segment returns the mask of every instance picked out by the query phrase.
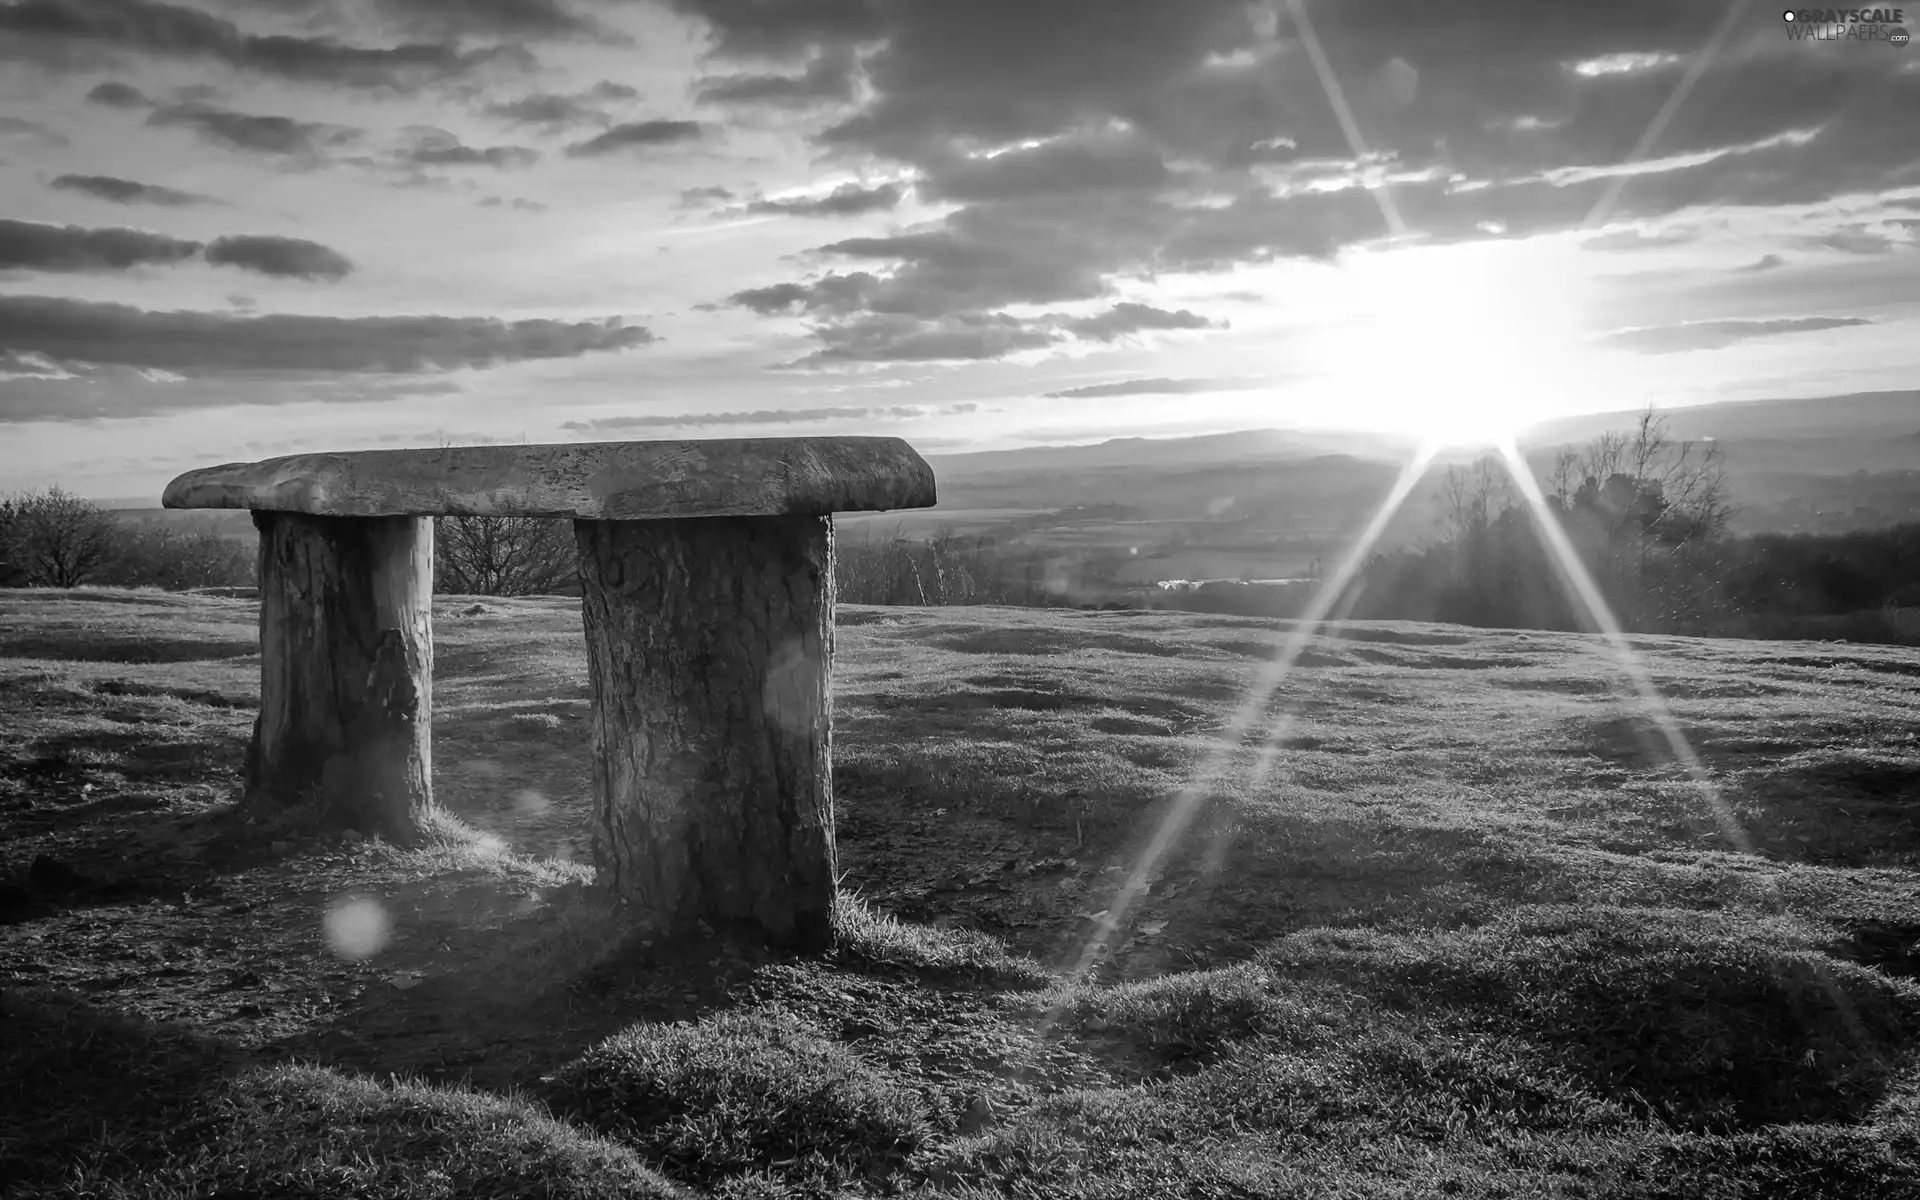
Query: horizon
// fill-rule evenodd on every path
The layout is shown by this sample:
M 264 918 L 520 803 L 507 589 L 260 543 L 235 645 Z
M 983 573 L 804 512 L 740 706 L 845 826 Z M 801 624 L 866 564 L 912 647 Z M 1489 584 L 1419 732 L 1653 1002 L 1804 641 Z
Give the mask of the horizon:
M 772 11 L 724 0 L 510 0 L 472 12 L 434 0 L 155 3 L 0 5 L 0 52 L 10 60 L 0 132 L 0 474 L 9 489 L 57 484 L 94 498 L 153 493 L 182 469 L 283 454 L 453 442 L 873 434 L 900 435 L 930 455 L 1271 429 L 1429 440 L 1591 414 L 1894 390 L 1920 376 L 1920 298 L 1912 294 L 1920 153 L 1890 114 L 1920 108 L 1920 56 L 1883 43 L 1792 41 L 1777 12 L 1746 4 L 1515 5 L 1484 0 L 1440 20 L 1408 0 L 1026 9 L 842 0 Z

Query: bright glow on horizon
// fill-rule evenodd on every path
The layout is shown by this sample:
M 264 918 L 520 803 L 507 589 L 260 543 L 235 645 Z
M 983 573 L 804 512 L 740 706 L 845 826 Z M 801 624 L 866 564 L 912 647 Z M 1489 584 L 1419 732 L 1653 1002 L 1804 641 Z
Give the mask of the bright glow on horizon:
M 1558 395 L 1570 365 L 1588 355 L 1578 325 L 1582 310 L 1580 289 L 1541 246 L 1499 241 L 1443 246 L 1421 246 L 1355 253 L 1343 260 L 1327 300 L 1329 323 L 1307 346 L 1318 370 L 1329 379 L 1334 401 L 1345 411 L 1392 411 L 1400 430 L 1438 446 L 1495 446 L 1530 424 L 1560 413 L 1547 410 L 1545 398 Z

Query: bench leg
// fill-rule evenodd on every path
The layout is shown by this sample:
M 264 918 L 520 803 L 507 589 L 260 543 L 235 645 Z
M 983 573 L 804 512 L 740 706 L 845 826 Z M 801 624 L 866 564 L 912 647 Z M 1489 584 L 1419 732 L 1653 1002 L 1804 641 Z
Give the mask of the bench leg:
M 831 772 L 830 674 L 833 640 L 830 516 L 785 516 L 576 522 L 594 712 L 595 858 L 602 880 L 623 898 L 671 927 L 701 921 L 754 924 L 772 941 L 799 949 L 821 949 L 831 942 L 836 889 Z
M 330 821 L 404 842 L 417 838 L 420 818 L 431 808 L 432 600 L 433 523 L 426 517 L 349 518 L 258 511 L 262 705 L 247 758 L 246 792 L 249 805 L 284 805 L 317 798 Z

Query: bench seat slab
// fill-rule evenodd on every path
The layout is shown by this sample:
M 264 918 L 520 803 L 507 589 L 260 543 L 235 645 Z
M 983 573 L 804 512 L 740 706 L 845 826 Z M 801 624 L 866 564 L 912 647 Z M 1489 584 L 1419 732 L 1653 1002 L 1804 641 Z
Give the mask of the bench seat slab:
M 241 508 L 339 516 L 492 515 L 624 520 L 733 515 L 823 514 L 933 506 L 934 480 L 930 466 L 902 439 L 887 437 L 818 437 L 471 446 L 306 454 L 192 470 L 171 481 L 162 498 L 168 508 Z

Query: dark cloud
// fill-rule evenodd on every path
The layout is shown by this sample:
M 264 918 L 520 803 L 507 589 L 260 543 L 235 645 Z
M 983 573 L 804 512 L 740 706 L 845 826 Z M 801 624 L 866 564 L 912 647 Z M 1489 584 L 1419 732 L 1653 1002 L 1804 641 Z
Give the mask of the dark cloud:
M 86 98 L 89 102 L 113 108 L 141 108 L 149 106 L 152 102 L 140 89 L 120 81 L 103 81 L 90 90 Z
M 1720 320 L 1623 330 L 1600 339 L 1603 343 L 1646 354 L 1660 354 L 1720 348 L 1753 339 L 1873 324 L 1870 319 L 1853 317 L 1806 317 L 1757 320 Z
M 269 372 L 319 372 L 403 374 L 492 366 L 515 361 L 568 358 L 641 346 L 655 340 L 648 329 L 614 320 L 577 322 L 426 316 L 344 318 L 300 315 L 243 316 L 230 313 L 144 310 L 128 305 L 36 296 L 0 295 L 0 352 L 44 356 L 59 363 L 92 363 L 162 370 L 192 376 Z
M 149 231 L 120 227 L 92 229 L 75 226 L 0 219 L 0 270 L 31 270 L 61 272 L 121 271 L 148 265 L 170 265 L 196 257 L 202 250 L 201 243 Z
M 534 93 L 512 100 L 489 103 L 483 110 L 486 114 L 506 121 L 543 128 L 551 132 L 582 125 L 609 125 L 613 120 L 605 105 L 636 99 L 640 94 L 636 88 L 610 81 L 603 81 L 590 89 L 574 93 Z
M 122 227 L 92 228 L 0 219 L 0 269 L 76 272 L 117 271 L 152 265 L 172 265 L 203 257 L 211 265 L 232 266 L 270 276 L 330 280 L 342 279 L 354 269 L 348 259 L 328 247 L 302 239 L 260 235 L 228 235 L 203 243 L 149 231 Z
M 328 150 L 353 143 L 361 138 L 361 130 L 277 115 L 247 114 L 203 103 L 165 105 L 150 114 L 145 124 L 158 128 L 185 127 L 211 143 L 236 151 L 275 157 L 290 166 L 313 167 L 320 164 Z
M 891 184 L 868 187 L 848 182 L 822 196 L 752 201 L 745 206 L 750 212 L 818 217 L 852 216 L 893 209 L 901 202 L 907 191 L 905 185 Z
M 851 101 L 856 95 L 857 60 L 850 48 L 820 53 L 798 74 L 766 73 L 745 73 L 711 76 L 701 80 L 695 88 L 696 99 L 706 103 L 803 108 L 826 103 Z
M 699 414 L 637 415 L 568 422 L 561 425 L 566 431 L 579 433 L 602 433 L 669 428 L 691 428 L 821 422 L 839 420 L 901 420 L 972 413 L 978 410 L 979 404 L 966 402 L 941 406 L 921 405 L 869 407 L 849 406 L 783 410 L 766 410 Z
M 289 80 L 408 92 L 500 62 L 524 69 L 532 65 L 531 54 L 515 44 L 467 50 L 452 42 L 418 42 L 385 47 L 357 46 L 322 37 L 246 34 L 231 22 L 191 8 L 148 0 L 21 0 L 0 9 L 0 34 L 11 34 L 15 57 L 67 59 L 76 46 L 180 58 L 213 60 L 237 69 Z
M 593 138 L 568 146 L 565 153 L 570 157 L 581 158 L 601 157 L 627 149 L 656 147 L 699 140 L 706 136 L 707 127 L 698 122 L 685 120 L 655 119 L 616 125 Z
M 453 133 L 438 128 L 424 128 L 415 131 L 415 142 L 397 155 L 400 161 L 411 166 L 489 166 L 498 169 L 526 168 L 539 160 L 538 150 L 520 146 L 497 146 L 481 147 L 467 146 Z
M 321 244 L 303 239 L 262 235 L 232 235 L 216 238 L 206 246 L 205 258 L 210 264 L 233 266 L 270 276 L 316 280 L 340 280 L 353 272 L 353 265 L 345 256 Z
M 509 207 L 519 211 L 534 212 L 546 211 L 548 206 L 539 202 L 520 197 L 509 198 L 493 195 L 489 195 L 478 201 L 479 206 L 491 208 L 496 207 Z
M 883 284 L 881 278 L 866 272 L 829 275 L 809 283 L 790 282 L 740 291 L 729 297 L 729 302 L 749 309 L 762 315 L 807 313 L 844 314 L 864 306 Z
M 1899 55 L 1864 56 L 1846 72 L 1784 43 L 1775 20 L 1736 24 L 1639 165 L 1623 166 L 1669 98 L 1683 64 L 1704 47 L 1729 10 L 1720 5 L 1637 0 L 1601 6 L 1578 0 L 1491 0 L 1442 15 L 1426 0 L 1310 1 L 1320 40 L 1372 153 L 1358 159 L 1308 58 L 1288 8 L 1225 0 L 1114 0 L 1036 5 L 1017 0 L 817 0 L 770 7 L 755 0 L 677 0 L 676 7 L 707 21 L 719 60 L 800 63 L 801 73 L 754 70 L 708 77 L 720 97 L 793 96 L 813 63 L 857 63 L 863 99 L 820 136 L 824 150 L 911 167 L 919 197 L 961 205 L 942 221 L 892 237 L 833 243 L 820 251 L 863 260 L 857 308 L 821 280 L 750 290 L 740 302 L 764 311 L 923 319 L 984 344 L 1016 327 L 990 319 L 1004 306 L 1105 298 L 1121 278 L 1224 269 L 1279 257 L 1326 258 L 1392 228 L 1377 199 L 1389 196 L 1413 231 L 1435 242 L 1576 228 L 1602 203 L 1613 222 L 1653 224 L 1672 214 L 1724 205 L 1809 204 L 1914 180 L 1912 134 L 1885 113 L 1920 110 L 1920 78 Z M 1666 233 L 1601 234 L 1594 249 L 1651 246 Z
M 1218 327 L 1215 323 L 1186 309 L 1171 311 L 1135 302 L 1122 302 L 1094 316 L 1063 321 L 1063 328 L 1083 338 L 1107 342 L 1138 332 L 1201 329 Z
M 1205 379 L 1178 379 L 1162 377 L 1124 380 L 1109 383 L 1090 385 L 1044 393 L 1044 399 L 1078 399 L 1101 398 L 1137 395 L 1190 394 L 1234 389 L 1237 385 L 1232 381 Z
M 158 185 L 142 183 L 111 176 L 64 174 L 53 179 L 48 186 L 56 189 L 76 192 L 111 202 L 125 204 L 144 204 L 165 207 L 187 207 L 215 205 L 221 203 L 210 197 Z
M 1761 273 L 1777 269 L 1787 264 L 1782 256 L 1775 254 L 1767 254 L 1752 262 L 1735 269 L 1739 273 Z

